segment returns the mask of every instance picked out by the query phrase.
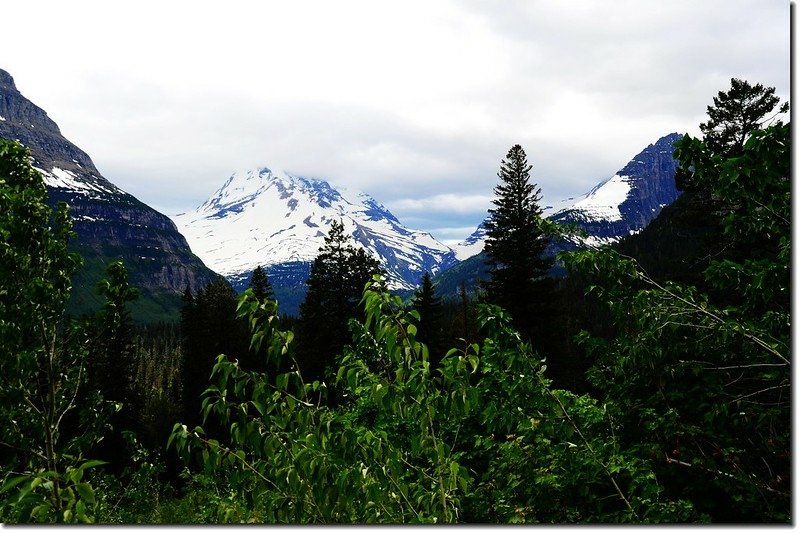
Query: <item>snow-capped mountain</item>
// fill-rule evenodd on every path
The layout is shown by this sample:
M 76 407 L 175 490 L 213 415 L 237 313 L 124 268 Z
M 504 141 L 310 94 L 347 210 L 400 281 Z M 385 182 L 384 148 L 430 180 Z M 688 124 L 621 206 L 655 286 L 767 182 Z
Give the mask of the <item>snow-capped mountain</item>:
M 639 232 L 657 216 L 663 207 L 675 201 L 679 195 L 674 182 L 678 164 L 673 157 L 674 143 L 683 136 L 677 133 L 672 133 L 661 138 L 638 154 L 613 176 L 600 183 L 570 207 L 559 211 L 549 217 L 552 221 L 562 223 L 573 223 L 585 230 L 589 236 L 585 244 L 595 245 L 615 242 L 628 235 Z
M 125 260 L 131 284 L 139 289 L 140 297 L 132 306 L 133 316 L 139 320 L 171 320 L 181 305 L 181 294 L 188 285 L 194 291 L 204 286 L 216 276 L 190 251 L 186 241 L 170 219 L 119 188 L 102 176 L 88 155 L 62 135 L 58 126 L 46 113 L 19 92 L 11 75 L 0 68 L 0 138 L 17 140 L 31 151 L 32 165 L 41 172 L 48 190 L 48 203 L 53 205 L 62 200 L 69 205 L 77 237 L 69 245 L 83 256 L 86 266 L 78 272 L 74 280 L 70 311 L 77 314 L 91 311 L 103 302 L 94 290 L 106 262 L 117 259 Z
M 309 264 L 316 257 L 333 220 L 341 220 L 357 246 L 364 248 L 380 260 L 388 275 L 391 287 L 408 289 L 416 286 L 426 270 L 435 273 L 458 262 L 453 251 L 427 233 L 406 228 L 382 205 L 365 193 L 334 187 L 325 181 L 292 175 L 284 171 L 266 168 L 233 173 L 218 191 L 194 211 L 177 215 L 172 218 L 188 240 L 193 251 L 211 268 L 237 284 L 259 265 L 265 266 L 274 285 L 281 271 L 277 266 Z
M 452 246 L 458 260 L 462 261 L 478 254 L 483 251 L 486 238 L 486 229 L 484 225 L 486 219 L 475 229 L 476 230 L 464 240 Z
M 643 150 L 613 176 L 602 181 L 585 194 L 542 207 L 543 215 L 554 222 L 575 225 L 587 232 L 588 236 L 582 243 L 589 245 L 596 245 L 613 243 L 628 235 L 638 232 L 657 216 L 663 207 L 674 202 L 679 195 L 675 185 L 676 162 L 673 156 L 673 144 L 683 136 L 676 132 L 663 137 Z M 483 221 L 468 238 L 454 246 L 458 259 L 463 260 L 483 251 L 486 237 Z

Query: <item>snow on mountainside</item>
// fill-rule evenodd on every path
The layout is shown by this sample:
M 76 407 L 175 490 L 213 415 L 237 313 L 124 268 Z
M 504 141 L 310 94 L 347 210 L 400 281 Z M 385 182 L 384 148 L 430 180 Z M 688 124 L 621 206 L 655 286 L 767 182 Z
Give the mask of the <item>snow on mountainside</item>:
M 341 220 L 355 242 L 381 260 L 393 288 L 414 288 L 426 270 L 434 274 L 458 262 L 453 251 L 426 232 L 411 230 L 403 226 L 388 210 L 367 194 L 333 187 L 325 181 L 294 176 L 279 170 L 262 168 L 234 173 L 212 197 L 194 211 L 175 215 L 173 219 L 189 242 L 192 249 L 209 267 L 230 279 L 235 279 L 259 266 L 313 262 L 333 220 Z
M 556 223 L 574 224 L 588 233 L 588 237 L 582 243 L 589 245 L 610 244 L 639 231 L 655 218 L 664 206 L 673 202 L 678 196 L 674 180 L 677 164 L 673 157 L 673 143 L 682 137 L 678 132 L 663 137 L 643 150 L 613 176 L 601 182 L 584 195 L 543 207 L 543 215 Z M 485 242 L 485 230 L 482 222 L 470 237 L 453 247 L 460 261 L 482 252 Z
M 60 189 L 96 200 L 107 199 L 125 194 L 122 190 L 106 180 L 94 175 L 90 172 L 78 177 L 75 172 L 54 166 L 48 170 L 42 168 L 34 167 L 42 174 L 45 184 L 49 187 L 55 189 Z
M 630 178 L 626 176 L 621 176 L 617 174 L 593 188 L 584 198 L 578 201 L 569 208 L 580 214 L 584 219 L 599 219 L 611 221 L 621 220 L 622 216 L 619 207 L 627 198 L 631 190 Z
M 640 231 L 658 215 L 663 207 L 675 201 L 679 195 L 675 183 L 677 164 L 674 158 L 674 143 L 683 136 L 677 133 L 672 133 L 661 138 L 638 154 L 611 178 L 603 182 L 593 189 L 582 199 L 569 208 L 561 210 L 549 217 L 554 222 L 579 225 L 590 237 L 583 242 L 590 245 L 608 244 Z
M 484 248 L 486 236 L 486 230 L 482 221 L 473 233 L 468 236 L 465 240 L 456 244 L 452 247 L 458 260 L 462 261 L 480 253 Z

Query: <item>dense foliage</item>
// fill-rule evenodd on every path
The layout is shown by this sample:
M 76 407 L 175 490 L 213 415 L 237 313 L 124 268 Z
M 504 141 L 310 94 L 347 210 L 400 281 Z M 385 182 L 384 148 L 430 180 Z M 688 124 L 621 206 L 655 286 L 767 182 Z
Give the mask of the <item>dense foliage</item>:
M 279 314 L 264 272 L 255 271 L 250 289 L 240 296 L 221 278 L 194 294 L 186 290 L 180 323 L 132 328 L 126 305 L 135 297 L 122 263 L 111 262 L 97 291 L 106 301 L 98 315 L 72 320 L 64 311 L 79 258 L 66 252 L 71 226 L 66 208 L 47 209 L 42 178 L 30 168 L 27 152 L 15 143 L 0 142 L 0 367 L 5 378 L 0 382 L 0 520 L 5 522 L 206 523 L 582 523 L 791 522 L 790 376 L 790 303 L 791 199 L 789 126 L 763 120 L 778 104 L 769 89 L 738 83 L 714 101 L 722 111 L 732 102 L 754 102 L 757 118 L 746 109 L 738 126 L 708 128 L 707 139 L 684 138 L 675 146 L 687 192 L 708 215 L 681 223 L 692 244 L 677 261 L 654 273 L 653 251 L 664 245 L 655 236 L 647 247 L 621 246 L 561 254 L 571 275 L 547 295 L 548 314 L 529 301 L 544 297 L 528 284 L 542 277 L 543 257 L 511 252 L 527 238 L 543 243 L 549 234 L 569 231 L 541 220 L 524 150 L 515 145 L 501 168 L 490 267 L 501 271 L 489 285 L 488 298 L 508 299 L 509 308 L 480 302 L 463 287 L 457 301 L 442 302 L 428 276 L 408 303 L 390 292 L 374 261 L 349 243 L 341 223 L 334 222 L 314 268 L 298 325 Z M 539 345 L 535 326 L 563 334 L 579 332 L 576 345 Z M 721 148 L 712 132 L 737 129 L 745 136 Z M 570 379 L 551 369 L 554 363 L 571 366 Z M 521 276 L 514 282 L 502 271 L 511 265 Z M 709 126 L 727 115 L 710 111 Z
M 602 299 L 609 304 L 616 333 L 611 338 L 585 337 L 584 342 L 595 363 L 589 375 L 597 389 L 616 406 L 622 429 L 633 444 L 661 464 L 658 477 L 674 492 L 690 497 L 698 509 L 721 521 L 786 521 L 789 516 L 790 470 L 789 417 L 790 410 L 789 291 L 790 231 L 789 128 L 781 125 L 754 132 L 736 158 L 716 154 L 700 140 L 687 138 L 678 143 L 676 155 L 686 168 L 692 168 L 694 180 L 730 209 L 722 221 L 722 231 L 737 254 L 711 261 L 704 273 L 707 292 L 685 283 L 655 281 L 633 260 L 608 250 L 575 254 L 570 261 L 583 272 L 593 272 Z
M 4 428 L 0 442 L 1 482 L 0 518 L 4 521 L 93 521 L 97 502 L 92 486 L 83 479 L 86 471 L 102 463 L 87 459 L 86 454 L 103 436 L 113 406 L 96 391 L 86 390 L 87 362 L 97 353 L 89 349 L 92 328 L 88 324 L 71 319 L 64 313 L 71 290 L 71 277 L 81 265 L 80 257 L 67 251 L 72 225 L 65 203 L 60 204 L 54 212 L 46 204 L 47 193 L 41 175 L 30 166 L 28 150 L 16 142 L 0 140 L 0 259 L 0 393 L 0 427 Z M 116 337 L 115 320 L 111 315 L 115 295 L 126 293 L 127 288 L 121 281 L 125 274 L 116 264 L 109 267 L 110 280 L 103 283 L 104 294 L 109 298 L 99 321 L 108 326 L 103 332 L 107 339 Z
M 203 475 L 221 480 L 223 497 L 214 501 L 212 520 L 303 523 L 454 522 L 462 520 L 511 522 L 618 521 L 676 521 L 692 516 L 689 502 L 662 500 L 655 476 L 641 460 L 620 447 L 606 409 L 589 398 L 551 389 L 539 361 L 509 324 L 509 317 L 498 307 L 482 306 L 480 321 L 485 341 L 449 351 L 437 372 L 431 371 L 427 348 L 416 340 L 417 312 L 407 310 L 399 298 L 389 295 L 377 277 L 363 294 L 367 319 L 354 330 L 354 346 L 344 348 L 335 381 L 348 403 L 332 409 L 323 401 L 326 384 L 316 381 L 306 384 L 298 371 L 269 375 L 243 371 L 237 363 L 220 355 L 204 405 L 204 417 L 220 420 L 230 431 L 222 440 L 207 438 L 203 429 L 177 424 L 172 438 L 183 453 L 202 456 Z M 258 303 L 250 292 L 240 300 L 240 310 L 252 324 L 254 345 L 266 344 L 271 368 L 279 368 L 281 359 L 293 357 L 293 334 L 274 328 L 274 303 Z

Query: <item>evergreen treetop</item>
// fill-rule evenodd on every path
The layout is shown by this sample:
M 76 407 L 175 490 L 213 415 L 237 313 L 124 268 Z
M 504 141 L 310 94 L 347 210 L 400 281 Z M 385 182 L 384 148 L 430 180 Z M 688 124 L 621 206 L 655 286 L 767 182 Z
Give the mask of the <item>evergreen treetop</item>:
M 489 210 L 490 218 L 484 223 L 487 231 L 486 253 L 494 272 L 507 271 L 528 279 L 533 279 L 543 276 L 552 263 L 542 257 L 548 242 L 539 226 L 539 221 L 542 213 L 539 203 L 541 199 L 541 189 L 535 184 L 530 183 L 530 172 L 532 168 L 522 147 L 517 144 L 512 147 L 501 164 L 501 168 L 497 175 L 501 182 L 493 189 L 496 196 L 492 202 L 496 207 Z
M 720 155 L 733 156 L 741 154 L 745 142 L 753 131 L 762 127 L 780 102 L 780 98 L 775 95 L 775 87 L 765 87 L 759 83 L 752 85 L 745 80 L 731 78 L 731 88 L 726 92 L 721 91 L 713 99 L 714 105 L 707 108 L 709 120 L 699 126 L 704 135 L 704 142 L 709 149 Z M 784 103 L 776 113 L 788 112 L 788 103 Z
M 350 316 L 358 303 L 364 286 L 380 268 L 380 263 L 365 250 L 352 245 L 351 237 L 345 234 L 343 222 L 334 220 L 316 259 L 313 263 L 307 283 L 308 287 L 308 294 L 300 309 L 301 316 L 307 316 L 314 313 L 318 305 L 322 303 L 337 307 Z
M 485 223 L 487 238 L 485 249 L 488 263 L 491 267 L 490 278 L 486 286 L 489 299 L 513 311 L 513 301 L 522 296 L 533 282 L 544 277 L 552 264 L 552 259 L 544 256 L 548 241 L 539 224 L 542 212 L 539 206 L 542 191 L 534 184 L 530 183 L 530 172 L 532 165 L 528 164 L 527 157 L 522 147 L 518 144 L 511 147 L 497 175 L 501 182 L 494 189 L 496 197 L 492 202 L 496 207 L 489 210 L 490 216 Z
M 249 287 L 253 289 L 254 295 L 260 302 L 264 302 L 267 300 L 274 300 L 275 298 L 274 291 L 265 271 L 259 264 L 253 272 L 250 280 Z
M 350 338 L 347 323 L 349 319 L 359 316 L 359 304 L 365 285 L 377 274 L 381 272 L 379 261 L 362 248 L 358 248 L 352 244 L 350 235 L 345 234 L 343 222 L 334 220 L 317 257 L 314 261 L 307 281 L 308 291 L 300 307 L 297 350 L 300 364 L 307 377 L 322 377 L 323 372 Z

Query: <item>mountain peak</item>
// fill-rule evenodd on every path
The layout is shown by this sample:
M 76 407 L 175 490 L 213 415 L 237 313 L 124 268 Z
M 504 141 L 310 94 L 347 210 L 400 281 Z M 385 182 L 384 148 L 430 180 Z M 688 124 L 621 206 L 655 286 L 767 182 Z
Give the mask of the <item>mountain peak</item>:
M 592 243 L 612 242 L 639 231 L 658 215 L 662 208 L 676 200 L 678 193 L 675 184 L 677 165 L 673 155 L 675 142 L 683 136 L 678 133 L 671 133 L 660 138 L 654 143 L 647 146 L 614 175 L 596 186 L 571 206 L 557 212 L 550 217 L 553 221 L 561 223 L 576 223 L 588 232 Z
M 0 138 L 15 139 L 31 150 L 36 166 L 47 171 L 55 167 L 73 172 L 87 171 L 100 176 L 91 159 L 86 153 L 63 137 L 58 126 L 45 111 L 23 96 L 18 90 L 11 75 L 4 70 L 0 70 Z
M 13 77 L 6 71 L 0 68 L 0 90 L 5 91 L 11 90 L 15 91 L 17 90 L 14 81 Z
M 30 150 L 34 166 L 41 172 L 48 190 L 48 203 L 53 205 L 60 201 L 68 203 L 77 238 L 70 243 L 71 249 L 79 251 L 91 268 L 80 269 L 73 281 L 73 296 L 69 310 L 77 315 L 92 310 L 102 302 L 94 290 L 102 270 L 101 265 L 112 260 L 123 259 L 128 269 L 130 282 L 139 288 L 141 297 L 133 306 L 133 316 L 142 320 L 153 318 L 171 320 L 180 305 L 180 295 L 187 286 L 197 290 L 213 279 L 214 274 L 190 253 L 188 245 L 169 218 L 147 206 L 106 179 L 100 174 L 87 154 L 62 135 L 56 123 L 48 117 L 47 113 L 22 95 L 8 72 L 0 70 L 0 138 L 17 140 Z
M 369 195 L 359 191 L 335 187 L 325 180 L 297 176 L 270 166 L 250 170 L 234 172 L 210 198 L 193 212 L 176 215 L 173 219 L 189 241 L 194 251 L 213 269 L 229 278 L 235 278 L 253 270 L 257 265 L 268 266 L 297 262 L 311 262 L 316 257 L 333 220 L 340 220 L 357 245 L 381 260 L 394 287 L 410 288 L 416 286 L 425 271 L 436 272 L 457 262 L 450 248 L 434 239 L 429 233 L 406 228 L 381 204 Z
M 291 199 L 296 195 L 303 195 L 321 208 L 330 208 L 333 203 L 343 200 L 341 192 L 334 188 L 326 181 L 296 176 L 274 167 L 261 167 L 233 172 L 223 184 L 197 211 L 216 218 L 220 218 L 243 211 L 249 205 L 255 205 L 260 197 L 266 194 L 277 195 L 280 200 L 286 200 L 287 207 L 291 210 L 295 209 L 297 202 Z

